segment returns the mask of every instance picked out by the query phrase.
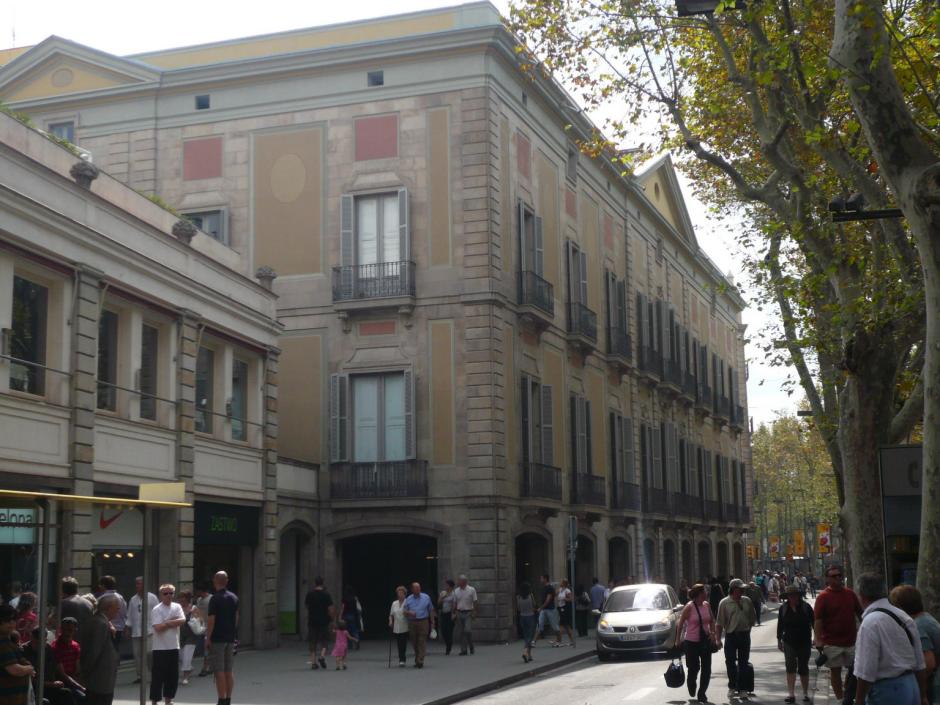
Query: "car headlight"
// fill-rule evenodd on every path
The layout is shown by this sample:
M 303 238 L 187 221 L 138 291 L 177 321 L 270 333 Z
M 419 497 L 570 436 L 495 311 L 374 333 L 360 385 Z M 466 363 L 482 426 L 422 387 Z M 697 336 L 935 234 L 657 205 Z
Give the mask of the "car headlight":
M 600 632 L 604 632 L 608 633 L 613 631 L 613 629 L 610 625 L 606 619 L 600 619 L 597 625 L 597 630 Z
M 660 621 L 653 625 L 653 630 L 660 631 L 670 629 L 672 625 L 671 621 L 667 618 Z

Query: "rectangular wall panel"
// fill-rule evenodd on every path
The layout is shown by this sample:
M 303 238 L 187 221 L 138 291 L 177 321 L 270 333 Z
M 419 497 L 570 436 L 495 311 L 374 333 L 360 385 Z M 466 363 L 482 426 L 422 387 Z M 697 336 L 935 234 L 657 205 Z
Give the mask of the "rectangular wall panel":
M 546 349 L 544 353 L 544 376 L 541 383 L 553 385 L 553 439 L 554 447 L 553 451 L 554 463 L 557 467 L 564 468 L 570 464 L 570 454 L 566 449 L 566 444 L 568 437 L 568 431 L 566 425 L 568 423 L 567 414 L 563 412 L 563 404 L 567 404 L 567 390 L 565 384 L 565 372 L 563 359 L 560 353 Z
M 321 335 L 312 335 L 301 337 L 282 337 L 280 341 L 279 378 L 281 382 L 278 393 L 279 453 L 282 457 L 317 463 L 322 461 L 321 430 L 325 411 L 322 407 L 322 394 Z
M 564 299 L 563 292 L 559 289 L 561 282 L 558 271 L 559 237 L 558 196 L 558 183 L 557 170 L 540 152 L 537 158 L 537 170 L 539 201 L 537 215 L 543 218 L 544 278 L 555 287 L 555 297 Z
M 506 463 L 507 469 L 512 469 L 518 463 L 517 432 L 519 420 L 517 415 L 516 398 L 516 392 L 517 388 L 515 371 L 514 350 L 514 340 L 515 330 L 510 326 L 505 326 L 503 333 L 503 352 L 504 358 L 503 391 L 505 408 L 504 409 L 504 423 Z
M 449 109 L 445 107 L 428 111 L 429 167 L 428 179 L 430 220 L 430 266 L 449 266 L 451 262 L 451 221 L 450 206 L 451 200 L 450 177 L 450 150 Z
M 455 418 L 454 337 L 453 322 L 449 320 L 435 320 L 429 322 L 430 387 L 429 391 L 430 405 L 429 413 L 432 445 L 431 463 L 435 465 L 451 465 L 455 463 Z

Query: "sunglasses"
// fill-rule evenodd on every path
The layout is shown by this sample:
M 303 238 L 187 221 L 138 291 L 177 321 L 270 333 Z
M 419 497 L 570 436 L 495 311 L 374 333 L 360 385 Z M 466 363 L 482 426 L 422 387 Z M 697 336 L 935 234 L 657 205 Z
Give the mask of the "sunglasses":
M 173 595 L 175 594 L 174 591 L 163 591 L 162 590 L 161 595 Z

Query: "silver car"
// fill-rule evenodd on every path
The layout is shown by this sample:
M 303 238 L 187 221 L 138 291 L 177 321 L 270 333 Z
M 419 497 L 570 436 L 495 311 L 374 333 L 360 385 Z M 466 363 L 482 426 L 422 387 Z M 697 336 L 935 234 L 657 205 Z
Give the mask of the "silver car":
M 596 649 L 600 661 L 608 661 L 613 654 L 661 651 L 668 651 L 675 646 L 676 623 L 682 607 L 672 587 L 668 585 L 647 583 L 614 588 L 606 600 L 599 614 L 596 633 Z

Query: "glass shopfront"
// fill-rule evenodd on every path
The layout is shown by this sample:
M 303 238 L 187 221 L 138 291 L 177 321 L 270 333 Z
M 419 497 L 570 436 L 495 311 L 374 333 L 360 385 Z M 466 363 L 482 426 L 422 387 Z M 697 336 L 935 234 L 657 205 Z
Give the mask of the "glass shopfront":
M 0 577 L 0 594 L 5 602 L 20 592 L 37 592 L 39 576 L 39 547 L 37 543 L 38 532 L 34 526 L 37 520 L 38 512 L 32 508 L 0 507 Z

